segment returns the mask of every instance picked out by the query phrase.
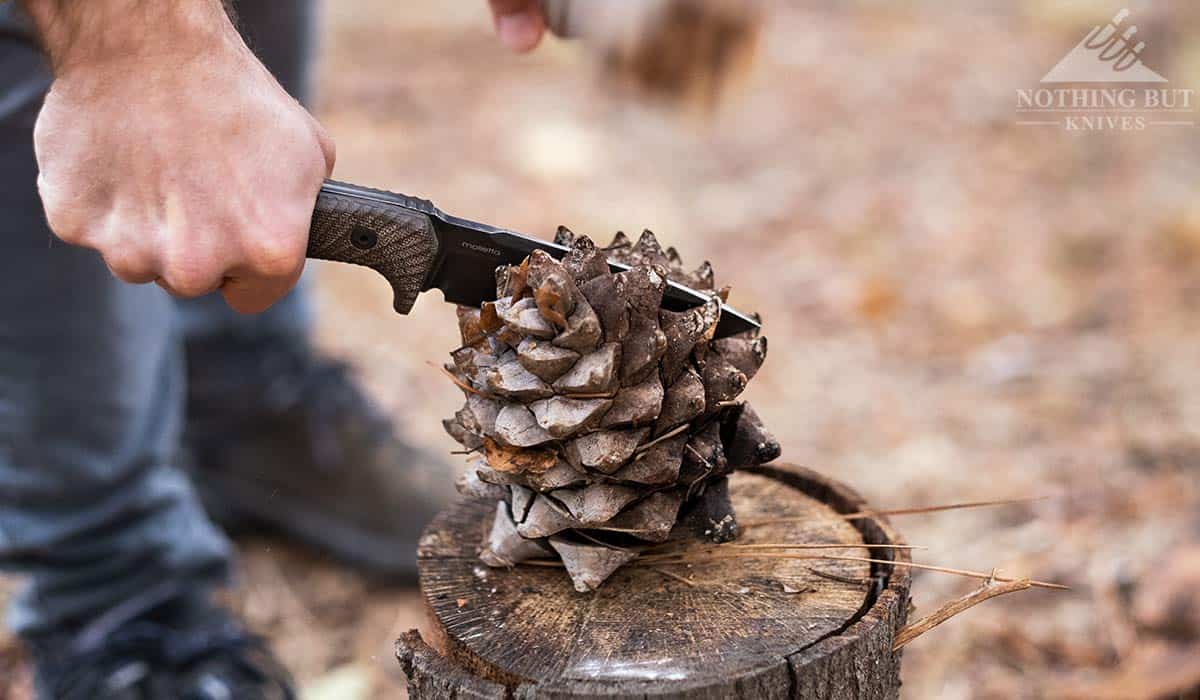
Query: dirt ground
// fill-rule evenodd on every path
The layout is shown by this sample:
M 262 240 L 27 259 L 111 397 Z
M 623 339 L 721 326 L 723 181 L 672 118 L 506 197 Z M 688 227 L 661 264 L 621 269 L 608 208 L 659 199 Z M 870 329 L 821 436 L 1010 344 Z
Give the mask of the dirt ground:
M 528 57 L 507 56 L 491 39 L 483 2 L 327 2 L 318 113 L 338 141 L 338 178 L 432 198 L 446 211 L 549 237 L 560 222 L 599 239 L 648 227 L 690 261 L 713 260 L 737 307 L 762 312 L 771 355 L 747 394 L 782 443 L 785 457 L 846 480 L 881 508 L 1024 496 L 1047 497 L 1029 505 L 896 518 L 919 561 L 1066 582 L 1072 592 L 1028 591 L 989 602 L 915 641 L 905 650 L 903 698 L 1154 697 L 1200 687 L 1200 324 L 1200 146 L 1194 126 L 1159 126 L 1131 132 L 1082 132 L 1017 124 L 1016 90 L 1030 88 L 1094 25 L 1104 24 L 1121 5 L 1097 1 L 774 3 L 755 69 L 733 99 L 707 121 L 630 101 L 600 86 L 586 50 L 555 41 Z M 310 699 L 404 697 L 391 640 L 422 620 L 415 592 L 381 587 L 281 542 L 245 540 L 238 602 L 297 672 Z M 392 315 L 384 281 L 355 269 L 324 265 L 317 271 L 322 344 L 355 362 L 368 386 L 414 437 L 450 450 L 439 423 L 461 399 L 433 368 L 456 343 L 452 309 L 430 293 L 407 319 Z M 1149 64 L 1181 88 L 1200 84 L 1200 8 L 1178 1 L 1131 4 Z M 913 585 L 918 616 L 975 585 L 957 577 L 919 572 Z M 11 640 L 0 641 L 0 679 L 16 657 Z M 7 697 L 23 698 L 25 682 L 16 680 Z

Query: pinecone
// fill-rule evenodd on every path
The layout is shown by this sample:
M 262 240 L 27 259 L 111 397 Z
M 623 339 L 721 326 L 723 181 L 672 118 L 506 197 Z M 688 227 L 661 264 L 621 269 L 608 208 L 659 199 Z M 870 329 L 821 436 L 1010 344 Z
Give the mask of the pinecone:
M 495 518 L 480 558 L 490 566 L 510 566 L 528 558 L 558 556 L 580 592 L 592 590 L 649 546 L 677 535 L 728 541 L 739 534 L 728 498 L 726 477 L 734 468 L 774 460 L 780 449 L 748 405 L 735 401 L 766 357 L 766 340 L 753 333 L 718 339 L 713 337 L 728 288 L 715 293 L 711 264 L 686 273 L 673 247 L 664 252 L 651 232 L 645 231 L 635 245 L 621 232 L 607 249 L 598 249 L 589 239 L 561 227 L 555 241 L 572 249 L 561 262 L 537 250 L 519 266 L 497 269 L 497 301 L 457 309 L 463 344 L 447 366 L 466 393 L 466 405 L 444 424 L 448 433 L 474 454 L 458 484 L 461 492 L 498 501 Z M 713 294 L 705 305 L 679 313 L 659 308 L 667 278 Z M 606 259 L 632 266 L 628 271 L 612 274 Z

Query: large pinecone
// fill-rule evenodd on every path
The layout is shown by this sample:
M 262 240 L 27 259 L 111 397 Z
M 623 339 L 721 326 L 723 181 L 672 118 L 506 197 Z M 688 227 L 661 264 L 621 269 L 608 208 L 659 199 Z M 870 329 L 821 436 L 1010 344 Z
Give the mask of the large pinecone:
M 556 241 L 572 248 L 561 262 L 537 250 L 519 266 L 498 268 L 497 300 L 478 308 L 458 307 L 462 344 L 447 367 L 463 386 L 467 405 L 444 423 L 448 432 L 473 454 L 459 485 L 461 492 L 498 501 L 495 519 L 480 558 L 491 566 L 508 566 L 533 557 L 560 556 L 578 591 L 592 590 L 651 544 L 676 536 L 697 536 L 723 542 L 739 534 L 728 498 L 726 476 L 737 467 L 774 460 L 780 449 L 748 405 L 735 401 L 766 356 L 766 339 L 752 333 L 713 339 L 726 289 L 714 292 L 712 268 L 707 261 L 695 272 L 684 272 L 674 248 L 664 251 L 648 230 L 633 245 L 621 232 L 607 249 L 598 249 L 590 240 L 560 227 Z M 659 308 L 667 278 L 713 294 L 707 304 L 681 313 Z M 632 266 L 628 271 L 612 274 L 606 259 Z

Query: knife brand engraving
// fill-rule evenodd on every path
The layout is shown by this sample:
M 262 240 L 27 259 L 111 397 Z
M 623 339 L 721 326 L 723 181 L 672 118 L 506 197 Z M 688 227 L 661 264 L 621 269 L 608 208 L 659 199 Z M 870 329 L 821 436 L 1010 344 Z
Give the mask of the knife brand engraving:
M 475 252 L 497 257 L 503 256 L 500 250 L 487 246 L 466 241 L 461 242 L 462 248 Z

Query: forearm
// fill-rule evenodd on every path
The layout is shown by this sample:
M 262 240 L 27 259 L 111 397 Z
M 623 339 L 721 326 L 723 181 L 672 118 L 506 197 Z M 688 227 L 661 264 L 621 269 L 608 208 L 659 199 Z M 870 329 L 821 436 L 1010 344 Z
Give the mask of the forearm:
M 134 58 L 150 60 L 168 52 L 178 56 L 181 47 L 193 47 L 198 54 L 216 42 L 237 38 L 225 9 L 223 0 L 17 0 L 32 18 L 56 75 L 81 63 L 93 64 Z

